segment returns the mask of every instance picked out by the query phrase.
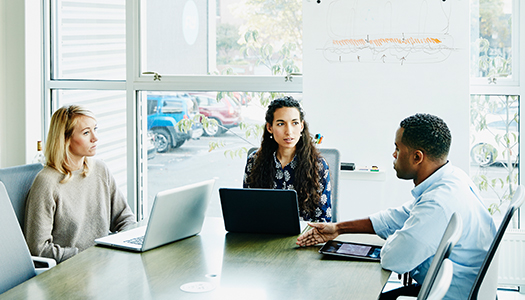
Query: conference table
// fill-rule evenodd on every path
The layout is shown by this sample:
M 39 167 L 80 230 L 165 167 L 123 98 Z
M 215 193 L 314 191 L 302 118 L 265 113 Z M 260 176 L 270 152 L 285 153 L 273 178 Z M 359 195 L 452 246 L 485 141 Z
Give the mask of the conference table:
M 391 272 L 383 269 L 378 262 L 355 260 L 319 254 L 320 245 L 308 247 L 298 247 L 295 243 L 297 236 L 227 233 L 221 218 L 206 218 L 201 234 L 141 253 L 137 253 L 98 246 L 93 246 L 70 259 L 0 295 L 0 299 L 247 299 L 251 300 L 266 299 L 377 299 Z M 337 239 L 367 242 L 378 237 L 371 235 L 342 235 Z

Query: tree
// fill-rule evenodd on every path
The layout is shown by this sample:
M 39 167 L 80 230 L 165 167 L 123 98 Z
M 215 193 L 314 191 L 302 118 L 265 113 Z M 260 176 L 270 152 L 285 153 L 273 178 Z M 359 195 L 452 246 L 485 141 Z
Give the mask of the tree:
M 473 131 L 471 138 L 471 154 L 473 161 L 479 165 L 478 172 L 471 177 L 481 191 L 490 191 L 499 200 L 489 205 L 489 211 L 493 214 L 500 210 L 500 206 L 504 203 L 511 200 L 518 183 L 519 143 L 518 129 L 519 125 L 518 96 L 498 96 L 472 95 L 471 100 L 470 118 Z M 502 169 L 502 172 L 487 172 L 492 165 Z M 479 139 L 484 135 L 485 139 Z
M 216 37 L 217 53 L 217 64 L 228 64 L 232 62 L 235 55 L 241 49 L 241 45 L 237 42 L 240 38 L 238 26 L 222 23 L 217 25 Z
M 503 0 L 472 0 L 471 4 L 473 15 L 472 24 L 479 27 L 479 35 L 472 44 L 472 53 L 478 53 L 478 57 L 477 61 L 473 61 L 472 68 L 473 75 L 477 77 L 506 77 L 512 74 L 512 70 L 511 66 L 512 58 L 511 52 L 512 46 L 511 34 L 512 22 L 511 14 L 505 14 Z

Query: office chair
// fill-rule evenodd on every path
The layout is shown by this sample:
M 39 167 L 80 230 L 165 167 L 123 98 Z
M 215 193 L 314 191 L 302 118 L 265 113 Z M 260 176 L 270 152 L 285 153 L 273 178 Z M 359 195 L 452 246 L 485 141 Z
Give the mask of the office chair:
M 0 247 L 0 294 L 29 279 L 55 265 L 55 261 L 51 259 L 32 257 L 31 256 L 8 195 L 4 184 L 0 181 L 0 239 L 2 242 L 2 247 Z M 48 265 L 50 267 L 36 270 L 34 266 L 34 261 L 38 261 Z
M 337 222 L 337 211 L 338 189 L 338 184 L 340 168 L 340 153 L 337 149 L 327 148 L 319 148 L 320 153 L 325 159 L 329 166 L 330 170 L 330 178 L 332 190 L 331 196 L 332 214 L 332 222 Z M 247 156 L 258 150 L 258 147 L 252 147 L 247 152 Z
M 511 202 L 505 214 L 501 224 L 482 264 L 474 283 L 469 295 L 469 300 L 476 300 L 480 298 L 489 299 L 496 299 L 497 280 L 497 276 L 493 277 L 493 281 L 490 287 L 483 287 L 484 284 L 487 278 L 488 271 L 493 269 L 492 267 L 497 261 L 497 256 L 494 260 L 499 245 L 508 226 L 516 210 L 521 207 L 525 200 L 525 190 L 523 186 L 519 185 L 516 190 Z M 497 275 L 497 268 L 494 268 L 494 271 Z M 479 293 L 481 289 L 483 292 Z
M 454 212 L 451 217 L 432 261 L 417 297 L 418 300 L 426 300 L 430 299 L 430 295 L 434 289 L 439 273 L 442 268 L 442 264 L 446 258 L 447 260 L 451 253 L 453 248 L 461 237 L 463 228 L 461 217 Z M 415 297 L 405 296 L 396 298 L 399 300 L 404 299 L 402 300 L 416 299 Z M 448 289 L 450 282 L 449 280 L 445 293 Z M 439 297 L 434 299 L 440 299 Z
M 443 262 L 439 271 L 436 277 L 432 288 L 428 296 L 427 300 L 440 300 L 444 297 L 448 290 L 450 286 L 452 280 L 453 274 L 453 264 L 450 259 L 446 258 Z
M 29 190 L 37 174 L 42 170 L 43 166 L 39 164 L 31 164 L 11 167 L 0 169 L 0 182 L 3 182 L 7 191 L 18 221 L 22 229 L 24 228 L 25 212 L 25 204 Z

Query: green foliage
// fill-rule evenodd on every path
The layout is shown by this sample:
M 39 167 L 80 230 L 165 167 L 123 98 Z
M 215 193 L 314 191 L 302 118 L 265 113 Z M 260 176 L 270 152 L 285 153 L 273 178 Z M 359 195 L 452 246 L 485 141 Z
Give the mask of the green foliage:
M 229 6 L 237 19 L 244 19 L 243 25 L 237 28 L 233 25 L 227 24 L 218 25 L 217 32 L 217 64 L 222 65 L 247 65 L 263 66 L 269 69 L 272 75 L 278 75 L 294 73 L 300 73 L 300 69 L 297 63 L 297 58 L 302 58 L 302 0 L 275 0 L 271 1 L 261 0 L 248 0 L 230 4 Z M 233 38 L 237 38 L 235 44 Z
M 247 124 L 243 122 L 241 122 L 239 126 L 242 131 L 244 131 L 246 139 L 247 138 L 260 138 L 262 135 L 264 131 L 264 125 L 251 124 Z
M 471 177 L 481 191 L 490 191 L 498 201 L 489 205 L 489 211 L 493 214 L 501 210 L 498 208 L 504 203 L 511 200 L 518 182 L 519 145 L 518 124 L 519 126 L 518 96 L 501 96 L 473 95 L 470 102 L 471 138 L 471 145 L 473 145 L 471 152 L 473 159 L 476 155 L 483 160 L 487 160 L 487 165 L 481 165 L 477 174 Z M 486 167 L 498 165 L 504 172 L 495 172 L 489 173 Z M 477 135 L 492 137 L 490 141 L 476 141 Z M 501 155 L 502 160 L 496 164 L 496 159 Z
M 506 14 L 504 10 L 504 0 L 478 0 L 478 6 L 475 0 L 472 4 L 472 24 L 479 24 L 479 37 L 472 45 L 472 53 L 478 55 L 479 59 L 473 62 L 471 69 L 475 77 L 486 77 L 490 78 L 511 76 L 512 68 L 512 55 L 511 51 L 512 47 L 512 19 L 510 14 Z
M 246 59 L 256 59 L 256 66 L 262 65 L 270 69 L 273 75 L 287 74 L 300 72 L 299 68 L 295 63 L 294 59 L 295 50 L 297 50 L 297 43 L 288 42 L 283 44 L 279 50 L 275 51 L 274 46 L 270 43 L 261 43 L 256 39 L 259 35 L 258 30 L 253 29 L 245 32 L 244 37 L 244 44 L 241 48 L 241 52 Z
M 254 92 L 250 94 L 253 102 L 255 100 L 259 102 L 262 107 L 267 107 L 270 102 L 275 99 L 280 98 L 285 96 L 285 94 L 284 93 L 276 92 Z
M 258 66 L 263 66 L 270 70 L 272 75 L 285 75 L 301 72 L 297 58 L 302 58 L 302 0 L 248 0 L 237 2 L 232 2 L 230 6 L 235 17 L 246 21 L 237 29 L 237 33 L 233 32 L 235 26 L 227 24 L 219 25 L 217 29 L 217 38 L 218 64 L 233 64 L 237 65 L 248 64 L 254 64 Z M 239 92 L 240 97 L 248 102 L 256 101 L 265 109 L 271 100 L 284 96 L 284 93 L 268 92 Z M 264 124 L 257 125 L 241 123 L 240 128 L 244 136 L 237 136 L 252 145 L 254 144 L 248 140 L 256 140 L 258 145 L 264 129 Z M 247 150 L 243 147 L 235 150 L 226 150 L 224 155 L 232 157 L 244 157 Z M 230 65 L 210 74 L 235 75 L 234 69 Z M 231 92 L 218 92 L 217 101 L 226 96 L 233 99 L 240 99 Z M 210 151 L 225 147 L 222 141 L 217 142 L 213 141 L 210 145 Z M 201 120 L 204 128 L 207 118 L 202 116 Z M 237 37 L 235 45 L 232 40 Z M 228 54 L 229 58 L 221 57 Z
M 496 52 L 490 46 L 489 41 L 483 38 L 479 38 L 475 43 L 475 45 L 478 45 L 479 53 L 479 58 L 477 67 L 481 73 L 481 77 L 506 77 L 511 74 L 512 66 L 512 59 L 509 54 L 504 57 L 500 55 L 495 56 L 490 54 L 492 52 Z
M 239 148 L 234 150 L 226 150 L 224 153 L 224 154 L 227 158 L 228 156 L 232 159 L 237 158 L 235 157 L 243 158 L 245 157 L 248 150 L 248 148 L 244 147 Z
M 234 53 L 240 50 L 241 47 L 237 41 L 238 41 L 240 37 L 239 32 L 239 28 L 235 25 L 221 23 L 217 25 L 216 34 L 217 59 L 217 63 L 222 64 L 229 64 L 233 62 Z

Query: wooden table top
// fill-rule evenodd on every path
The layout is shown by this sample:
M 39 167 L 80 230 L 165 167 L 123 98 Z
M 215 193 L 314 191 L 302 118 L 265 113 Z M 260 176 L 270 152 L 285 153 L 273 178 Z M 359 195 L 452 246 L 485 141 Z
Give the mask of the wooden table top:
M 390 274 L 376 262 L 352 260 L 324 256 L 318 253 L 319 246 L 301 248 L 295 245 L 296 236 L 284 236 L 226 233 L 221 218 L 208 218 L 205 222 L 202 232 L 198 235 L 142 253 L 136 253 L 96 246 L 90 248 L 51 269 L 0 295 L 0 299 L 182 299 L 323 299 L 377 299 Z M 340 240 L 364 241 L 358 235 L 341 236 Z M 364 235 L 367 243 L 376 237 Z

